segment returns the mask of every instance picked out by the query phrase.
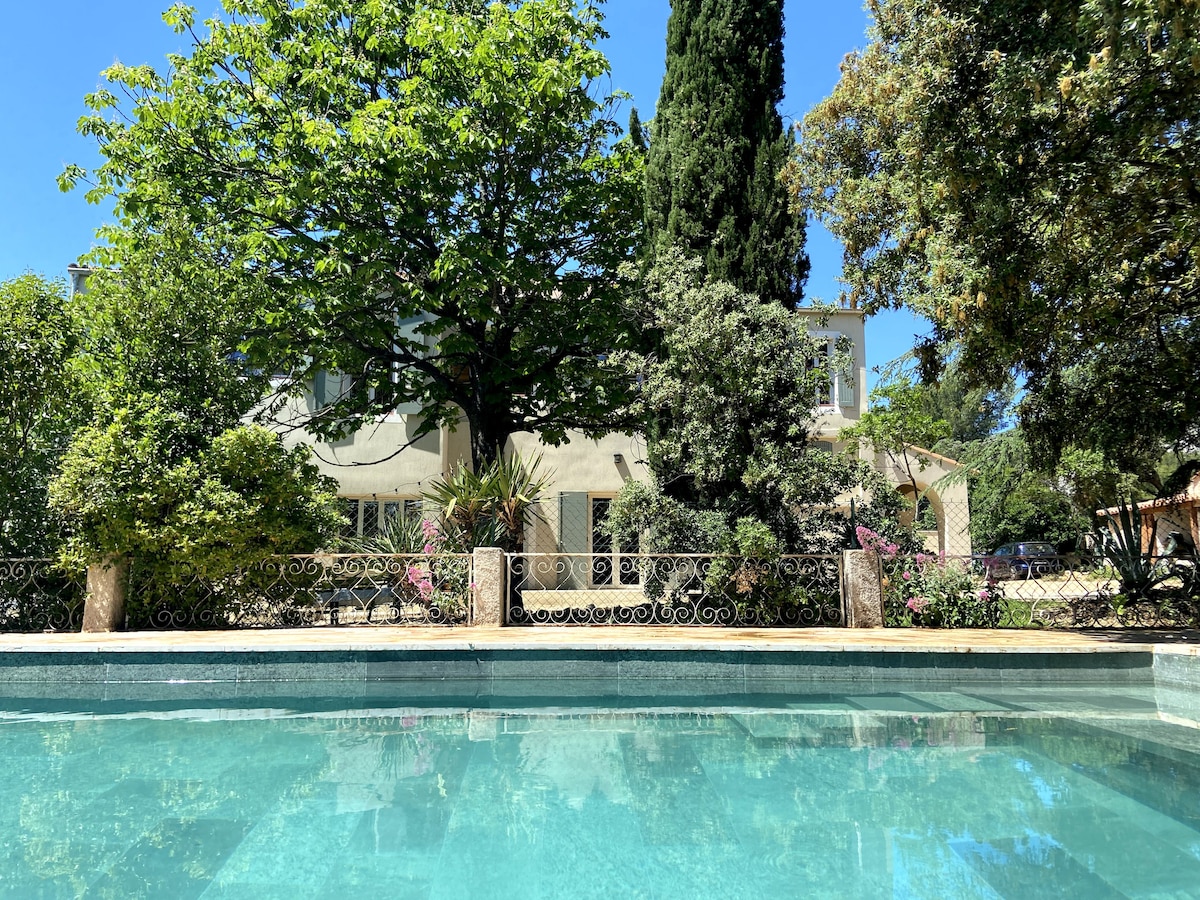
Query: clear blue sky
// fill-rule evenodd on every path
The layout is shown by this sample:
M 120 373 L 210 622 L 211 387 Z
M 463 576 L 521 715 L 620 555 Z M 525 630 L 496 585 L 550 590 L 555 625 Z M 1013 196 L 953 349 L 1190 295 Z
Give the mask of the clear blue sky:
M 94 229 L 109 216 L 109 209 L 86 204 L 81 190 L 60 194 L 55 180 L 68 162 L 90 167 L 98 160 L 93 143 L 75 133 L 76 120 L 85 112 L 81 98 L 100 84 L 99 72 L 114 61 L 164 67 L 166 53 L 187 51 L 184 41 L 161 22 L 161 13 L 172 0 L 46 0 L 42 3 L 14 2 L 6 3 L 4 27 L 0 29 L 0 83 L 9 86 L 0 96 L 0 120 L 5 126 L 0 146 L 0 281 L 30 270 L 52 277 L 63 277 L 66 265 L 92 246 Z M 838 76 L 838 65 L 846 52 L 864 45 L 867 16 L 855 0 L 786 0 L 786 98 L 781 110 L 786 120 L 797 119 L 832 90 Z M 611 35 L 604 48 L 613 66 L 613 86 L 630 93 L 644 120 L 652 116 L 664 67 L 666 22 L 670 11 L 669 0 L 608 0 L 606 26 Z M 868 322 L 868 366 L 881 365 L 911 347 L 913 335 L 927 330 L 926 324 L 903 312 L 883 314 Z M 813 264 L 807 295 L 832 300 L 837 298 L 842 249 L 825 230 L 814 224 L 809 230 L 808 249 Z M 199 0 L 195 3 L 202 17 L 218 10 L 218 0 Z

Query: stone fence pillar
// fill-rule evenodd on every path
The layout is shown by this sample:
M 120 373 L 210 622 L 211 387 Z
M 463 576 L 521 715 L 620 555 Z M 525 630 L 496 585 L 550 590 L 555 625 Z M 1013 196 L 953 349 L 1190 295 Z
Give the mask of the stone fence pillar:
M 507 579 L 507 566 L 504 551 L 498 548 L 476 548 L 473 552 L 473 564 L 475 589 L 472 595 L 472 612 L 471 621 L 473 625 L 498 627 L 505 624 L 505 599 Z
M 846 626 L 853 628 L 867 628 L 882 627 L 884 623 L 882 593 L 881 574 L 878 557 L 874 552 L 861 550 L 843 551 L 843 588 L 846 610 Z
M 128 581 L 129 561 L 127 557 L 110 557 L 102 562 L 88 566 L 82 633 L 119 631 L 124 626 L 126 592 Z

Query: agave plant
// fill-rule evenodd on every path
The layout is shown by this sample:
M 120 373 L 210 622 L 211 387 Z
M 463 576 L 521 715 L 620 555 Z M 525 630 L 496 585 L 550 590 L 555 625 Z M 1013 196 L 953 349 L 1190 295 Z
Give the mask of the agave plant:
M 473 472 L 461 461 L 448 478 L 435 482 L 424 498 L 437 506 L 449 536 L 466 551 L 481 546 L 497 546 L 514 553 L 521 549 L 525 529 L 532 519 L 534 506 L 540 494 L 552 481 L 552 475 L 540 471 L 542 458 L 538 455 L 527 462 L 518 457 L 496 460 L 478 473 Z
M 423 548 L 428 542 L 420 518 L 409 515 L 389 517 L 379 534 L 368 537 L 354 537 L 347 542 L 348 548 L 353 552 L 387 555 L 411 555 L 423 553 Z
M 1123 594 L 1130 599 L 1145 598 L 1151 589 L 1171 576 L 1171 570 L 1156 563 L 1150 553 L 1142 551 L 1142 514 L 1135 504 L 1131 504 L 1122 499 L 1117 504 L 1117 516 L 1105 514 L 1104 523 L 1097 533 L 1098 544 L 1104 557 L 1117 572 Z M 1154 545 L 1152 531 L 1150 545 Z

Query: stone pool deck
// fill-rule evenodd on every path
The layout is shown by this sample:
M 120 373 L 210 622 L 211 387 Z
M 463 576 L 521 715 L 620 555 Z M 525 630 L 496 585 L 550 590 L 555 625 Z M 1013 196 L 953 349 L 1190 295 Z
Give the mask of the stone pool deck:
M 828 653 L 851 652 L 887 653 L 988 654 L 1165 653 L 1200 656 L 1200 631 L 1087 630 L 1083 631 L 1019 630 L 850 629 L 838 628 L 772 629 L 742 629 L 709 627 L 629 626 L 467 628 L 362 626 L 355 627 L 266 630 L 110 633 L 0 634 L 0 654 L 39 653 L 289 652 L 460 651 L 730 651 Z
M 1177 684 L 1194 691 L 1200 687 L 1200 632 L 932 630 L 912 629 L 732 629 L 697 627 L 605 627 L 453 628 L 362 627 L 190 632 L 0 635 L 0 687 L 16 690 L 27 684 L 246 683 L 255 691 L 264 682 L 407 682 L 442 691 L 437 682 L 470 682 L 471 691 L 504 692 L 520 681 L 556 684 L 556 689 L 631 694 L 693 680 L 720 681 L 728 690 L 750 691 L 778 681 L 789 689 L 817 682 L 914 682 L 1082 684 L 1094 683 Z

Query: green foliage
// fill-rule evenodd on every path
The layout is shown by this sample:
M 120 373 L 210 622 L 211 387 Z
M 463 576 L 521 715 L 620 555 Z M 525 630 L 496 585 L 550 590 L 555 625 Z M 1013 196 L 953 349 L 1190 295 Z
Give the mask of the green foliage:
M 973 546 L 983 552 L 1017 540 L 1042 540 L 1050 542 L 1065 552 L 1073 550 L 1079 537 L 1089 530 L 1093 507 L 1075 505 L 1063 486 L 1069 479 L 1044 473 L 1033 467 L 1022 429 L 1015 428 L 959 448 L 963 475 L 970 478 L 971 534 Z
M 349 552 L 388 555 L 405 555 L 422 553 L 425 546 L 430 543 L 426 528 L 426 521 L 413 516 L 398 515 L 387 520 L 378 534 L 364 537 L 357 536 L 347 539 L 345 547 Z
M 613 354 L 613 365 L 641 387 L 632 411 L 646 426 L 650 467 L 668 494 L 703 509 L 729 510 L 731 522 L 741 515 L 768 516 L 768 508 L 808 498 L 807 473 L 802 463 L 818 394 L 845 360 L 848 347 L 844 342 L 833 360 L 826 357 L 826 339 L 814 339 L 806 332 L 807 321 L 771 302 L 764 301 L 703 275 L 700 262 L 667 249 L 645 278 L 644 291 L 630 309 L 645 333 L 654 336 L 655 350 L 646 354 L 627 352 Z
M 950 424 L 929 414 L 926 398 L 932 391 L 924 386 L 910 382 L 907 378 L 902 377 L 889 382 L 881 382 L 871 391 L 869 408 L 854 425 L 842 430 L 839 438 L 856 446 L 864 444 L 878 454 L 886 455 L 897 468 L 906 472 L 919 507 L 921 495 L 913 465 L 915 459 L 919 472 L 925 468 L 924 458 L 908 451 L 910 447 L 917 446 L 928 448 L 950 435 Z
M 861 546 L 875 555 L 881 566 L 885 622 L 891 626 L 917 626 L 959 628 L 994 628 L 1000 623 L 1002 593 L 990 584 L 981 589 L 967 562 L 922 552 L 901 557 L 899 546 L 870 529 L 859 527 L 858 535 Z
M 905 456 L 908 447 L 917 446 L 929 449 L 942 440 L 951 436 L 950 423 L 934 416 L 929 410 L 928 396 L 935 391 L 902 377 L 893 381 L 880 383 L 871 391 L 868 410 L 854 425 L 842 431 L 841 440 L 867 443 L 875 452 L 888 454 L 897 459 Z
M 1002 0 L 986 3 L 933 0 L 871 0 L 871 44 L 846 58 L 836 91 L 805 118 L 800 153 L 788 176 L 794 191 L 844 243 L 847 302 L 871 310 L 905 303 L 935 321 L 937 338 L 960 340 L 961 368 L 973 381 L 1001 385 L 1014 369 L 1025 376 L 1022 418 L 1034 456 L 1052 463 L 1072 445 L 1099 450 L 1120 470 L 1139 472 L 1159 458 L 1164 444 L 1195 445 L 1200 402 L 1192 377 L 1200 357 L 1200 273 L 1195 250 L 1200 227 L 1200 146 L 1195 127 L 1200 110 L 1200 6 L 1159 0 Z
M 1002 612 L 998 594 L 993 597 L 993 588 L 978 588 L 978 582 L 963 562 L 958 560 L 940 560 L 935 557 L 926 557 L 919 562 L 915 558 L 906 560 L 903 566 L 892 570 L 886 575 L 884 588 L 885 620 L 888 625 L 957 628 L 993 628 L 999 625 Z
M 28 274 L 0 284 L 0 357 L 4 366 L 4 377 L 0 385 L 0 557 L 37 557 L 53 552 L 58 539 L 56 527 L 47 514 L 47 485 L 83 411 L 79 403 L 78 381 L 70 362 L 81 337 L 78 325 L 71 315 L 63 285 Z
M 74 569 L 114 557 L 133 557 L 168 577 L 172 573 L 211 579 L 221 578 L 272 555 L 311 552 L 336 534 L 341 524 L 332 481 L 319 475 L 306 447 L 286 449 L 277 435 L 255 425 L 231 428 L 210 439 L 201 424 L 145 395 L 113 413 L 111 421 L 94 424 L 78 433 L 64 457 L 61 472 L 50 485 L 50 502 L 64 521 L 70 536 L 61 555 L 64 567 Z
M 673 3 L 668 27 L 666 69 L 652 127 L 646 178 L 646 213 L 651 249 L 656 252 L 675 246 L 702 257 L 706 275 L 790 308 L 800 300 L 809 265 L 804 252 L 804 215 L 789 209 L 788 196 L 778 177 L 792 150 L 793 141 L 776 108 L 783 96 L 783 0 L 687 0 Z
M 696 508 L 666 494 L 655 478 L 646 481 L 628 480 L 612 502 L 605 524 L 611 532 L 618 547 L 638 547 L 642 553 L 719 553 L 729 546 L 731 539 L 730 528 L 721 512 Z
M 961 443 L 982 440 L 1003 429 L 1011 416 L 1014 401 L 1015 389 L 1011 379 L 994 389 L 971 386 L 968 376 L 961 369 L 955 356 L 951 355 L 949 360 L 930 383 L 922 385 L 920 401 L 922 413 L 936 423 L 945 423 L 936 430 L 920 434 L 916 442 L 921 446 L 935 450 L 946 441 Z
M 1122 596 L 1117 598 L 1118 613 L 1126 601 L 1140 599 L 1148 596 L 1153 588 L 1170 578 L 1173 573 L 1170 568 L 1159 564 L 1142 546 L 1143 519 L 1136 503 L 1129 503 L 1122 499 L 1118 503 L 1116 516 L 1106 512 L 1096 533 L 1097 544 L 1103 557 L 1115 570 L 1119 579 Z
M 261 282 L 236 271 L 228 249 L 199 241 L 181 218 L 164 221 L 158 232 L 112 227 L 101 229 L 106 244 L 88 259 L 96 268 L 88 279 L 86 292 L 74 297 L 73 308 L 86 336 L 74 361 L 93 409 L 116 409 L 125 404 L 126 398 L 153 394 L 162 406 L 185 414 L 214 436 L 235 425 L 261 401 L 268 387 L 266 373 L 249 367 L 239 349 L 265 289 Z
M 423 495 L 437 510 L 446 530 L 446 537 L 457 550 L 470 551 L 477 547 L 499 547 L 510 552 L 520 552 L 526 527 L 531 523 L 535 504 L 552 479 L 551 474 L 540 471 L 541 455 L 527 461 L 518 457 L 500 458 L 488 464 L 477 473 L 461 462 L 447 478 L 435 481 L 431 489 Z
M 1156 499 L 1169 499 L 1186 494 L 1196 476 L 1200 471 L 1200 459 L 1194 454 L 1190 454 L 1185 458 L 1164 458 L 1159 465 L 1159 471 L 1162 476 L 1162 486 L 1156 495 Z
M 773 558 L 786 553 L 834 553 L 852 545 L 851 523 L 836 501 L 853 492 L 862 491 L 862 500 L 855 503 L 854 520 L 915 551 L 920 543 L 898 521 L 905 502 L 880 473 L 863 462 L 815 452 L 797 454 L 817 463 L 806 472 L 811 493 L 806 501 L 769 506 L 767 517 L 739 514 L 736 506 L 725 504 L 712 509 L 668 495 L 655 477 L 645 482 L 628 480 L 613 501 L 605 524 L 618 546 L 639 548 L 642 553 L 661 554 L 681 553 L 759 555 Z
M 138 235 L 167 234 L 165 223 L 182 219 L 205 246 L 222 248 L 228 278 L 244 278 L 256 306 L 245 335 L 252 364 L 263 371 L 290 373 L 292 390 L 301 394 L 319 371 L 346 373 L 345 389 L 313 417 L 309 427 L 322 436 L 344 436 L 369 417 L 411 402 L 422 410 L 418 435 L 467 420 L 474 463 L 493 460 L 512 432 L 531 431 L 556 444 L 573 428 L 594 436 L 622 423 L 614 412 L 626 403 L 630 385 L 600 365 L 597 357 L 631 339 L 617 303 L 628 285 L 616 275 L 619 264 L 632 258 L 640 227 L 642 155 L 620 136 L 615 97 L 599 90 L 610 69 L 595 43 L 605 35 L 597 8 L 570 0 L 532 0 L 518 4 L 449 0 L 428 4 L 391 0 L 281 4 L 274 0 L 225 0 L 226 15 L 194 27 L 195 10 L 176 6 L 166 18 L 194 41 L 189 54 L 172 57 L 169 74 L 117 64 L 103 74 L 109 85 L 86 98 L 93 113 L 81 120 L 81 131 L 96 138 L 105 161 L 93 174 L 71 166 L 61 179 L 65 188 L 92 177 L 89 199 L 113 198 Z

